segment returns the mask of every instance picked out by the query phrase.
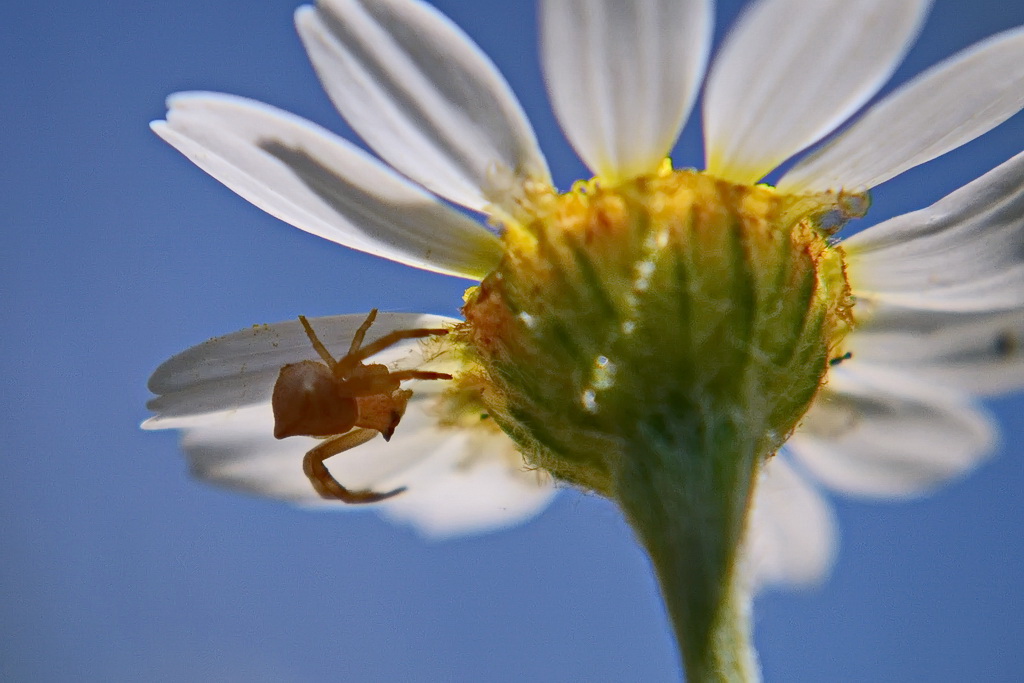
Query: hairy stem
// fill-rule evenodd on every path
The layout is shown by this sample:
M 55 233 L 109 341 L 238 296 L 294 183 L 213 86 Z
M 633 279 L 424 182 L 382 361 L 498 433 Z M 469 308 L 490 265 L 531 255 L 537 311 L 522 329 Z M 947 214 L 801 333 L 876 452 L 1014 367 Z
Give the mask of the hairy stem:
M 719 447 L 695 454 L 692 439 L 687 450 L 671 440 L 647 440 L 645 451 L 625 457 L 618 478 L 617 499 L 649 555 L 657 575 L 690 683 L 752 682 L 761 680 L 751 639 L 750 594 L 736 566 L 759 457 L 756 446 L 727 427 L 708 443 Z

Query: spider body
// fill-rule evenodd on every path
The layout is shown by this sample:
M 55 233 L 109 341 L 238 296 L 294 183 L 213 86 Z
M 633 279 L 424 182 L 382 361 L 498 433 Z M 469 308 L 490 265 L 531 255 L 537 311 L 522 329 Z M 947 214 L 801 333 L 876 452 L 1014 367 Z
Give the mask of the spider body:
M 401 493 L 404 488 L 384 493 L 349 490 L 336 481 L 323 463 L 326 459 L 367 442 L 379 433 L 388 441 L 400 421 L 412 392 L 401 388 L 401 382 L 413 379 L 452 379 L 450 374 L 415 370 L 391 371 L 383 364 L 363 364 L 364 360 L 403 340 L 448 334 L 446 329 L 415 329 L 394 331 L 365 346 L 362 341 L 377 315 L 375 308 L 358 329 L 345 356 L 335 359 L 321 342 L 305 317 L 298 317 L 322 362 L 309 360 L 286 365 L 280 371 L 272 392 L 272 407 L 275 421 L 274 436 L 279 439 L 295 436 L 307 436 L 325 439 L 305 455 L 304 471 L 319 494 L 325 498 L 342 500 L 348 503 L 366 503 L 377 502 Z

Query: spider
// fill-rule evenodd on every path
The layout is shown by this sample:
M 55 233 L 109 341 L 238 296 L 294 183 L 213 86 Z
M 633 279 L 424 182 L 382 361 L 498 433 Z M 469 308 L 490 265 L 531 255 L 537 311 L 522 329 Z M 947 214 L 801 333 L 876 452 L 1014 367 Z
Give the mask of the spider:
M 403 415 L 413 391 L 400 389 L 400 382 L 415 379 L 453 379 L 451 374 L 416 370 L 391 371 L 383 364 L 363 364 L 364 360 L 403 340 L 448 334 L 446 329 L 413 329 L 393 331 L 363 347 L 363 341 L 378 312 L 374 308 L 354 334 L 348 354 L 336 360 L 319 339 L 306 318 L 298 316 L 307 336 L 323 362 L 308 360 L 282 366 L 273 389 L 272 406 L 275 421 L 274 436 L 279 439 L 300 435 L 324 439 L 305 454 L 303 464 L 304 472 L 321 498 L 341 500 L 350 504 L 375 503 L 402 493 L 405 486 L 383 494 L 367 490 L 350 490 L 336 481 L 324 464 L 327 459 L 369 441 L 379 433 L 389 441 Z

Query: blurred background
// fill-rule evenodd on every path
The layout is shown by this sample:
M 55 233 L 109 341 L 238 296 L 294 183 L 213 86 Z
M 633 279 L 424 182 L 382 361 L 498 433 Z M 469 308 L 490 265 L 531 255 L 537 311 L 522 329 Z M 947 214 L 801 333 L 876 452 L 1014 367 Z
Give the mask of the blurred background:
M 263 100 L 350 135 L 322 93 L 290 23 L 297 0 L 246 0 L 76 3 L 62 0 L 45 5 L 9 2 L 0 5 L 0 173 L 5 241 L 0 253 L 0 420 L 0 679 L 7 681 L 239 681 L 405 680 L 670 681 L 679 677 L 673 642 L 646 560 L 611 504 L 568 490 L 538 519 L 510 531 L 432 544 L 367 512 L 317 514 L 214 489 L 188 479 L 172 432 L 142 433 L 147 376 L 164 358 L 191 345 L 256 323 L 380 308 L 455 315 L 465 283 L 353 252 L 280 223 L 232 194 L 151 134 L 146 123 L 163 116 L 165 95 L 187 89 L 219 90 Z M 843 540 L 833 576 L 820 588 L 798 593 L 769 591 L 757 602 L 756 635 L 767 681 L 1016 680 L 1024 669 L 1024 505 L 1024 396 L 989 403 L 1004 428 L 1001 450 L 971 475 L 926 499 L 892 503 L 835 499 Z M 434 1 L 480 43 L 507 76 L 532 119 L 561 188 L 585 174 L 550 114 L 538 66 L 533 2 Z M 975 143 L 881 186 L 866 224 L 921 207 L 1012 156 L 1024 147 L 1024 118 L 1019 116 Z M 1002 0 L 938 0 L 921 39 L 893 81 L 897 83 L 991 33 L 1024 23 L 1024 4 Z M 674 155 L 677 166 L 701 165 L 699 123 L 692 122 Z M 720 2 L 717 35 L 733 20 L 742 2 Z

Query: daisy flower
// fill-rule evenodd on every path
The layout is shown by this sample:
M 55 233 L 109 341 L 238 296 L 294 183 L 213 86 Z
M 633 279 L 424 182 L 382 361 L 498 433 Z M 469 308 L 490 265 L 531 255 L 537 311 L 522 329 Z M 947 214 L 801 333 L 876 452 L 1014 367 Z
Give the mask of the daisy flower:
M 975 399 L 1024 387 L 1024 153 L 926 208 L 868 228 L 841 242 L 835 237 L 846 221 L 866 214 L 871 189 L 986 132 L 1024 108 L 1024 30 L 1011 30 L 975 44 L 872 103 L 914 41 L 929 8 L 928 0 L 755 0 L 732 28 L 708 69 L 714 7 L 709 0 L 541 0 L 542 61 L 555 113 L 572 146 L 595 175 L 558 194 L 529 123 L 509 86 L 481 50 L 447 18 L 419 0 L 324 0 L 296 11 L 297 29 L 324 88 L 346 121 L 379 159 L 315 124 L 251 99 L 201 92 L 174 94 L 154 132 L 241 196 L 289 224 L 346 246 L 420 268 L 480 282 L 465 293 L 464 321 L 428 315 L 381 313 L 366 339 L 402 330 L 449 329 L 447 336 L 400 340 L 365 362 L 453 376 L 402 382 L 413 393 L 391 440 L 373 439 L 326 462 L 333 478 L 356 490 L 405 492 L 376 504 L 378 511 L 437 537 L 486 530 L 523 521 L 546 506 L 560 482 L 609 497 L 620 506 L 653 559 L 692 680 L 755 679 L 747 613 L 750 591 L 764 584 L 820 581 L 832 562 L 835 534 L 831 512 L 809 476 L 831 489 L 855 495 L 888 497 L 920 494 L 974 467 L 993 447 L 994 427 Z M 305 435 L 276 440 L 271 394 L 283 366 L 321 359 L 301 321 L 287 321 L 217 338 L 169 359 L 152 375 L 149 429 L 176 428 L 194 475 L 220 485 L 309 505 L 345 507 L 321 497 L 303 472 L 304 455 L 319 442 Z M 673 169 L 667 158 L 703 86 L 706 170 Z M 358 313 L 311 320 L 315 336 L 338 356 L 367 317 Z M 787 169 L 773 187 L 760 182 L 784 163 Z

